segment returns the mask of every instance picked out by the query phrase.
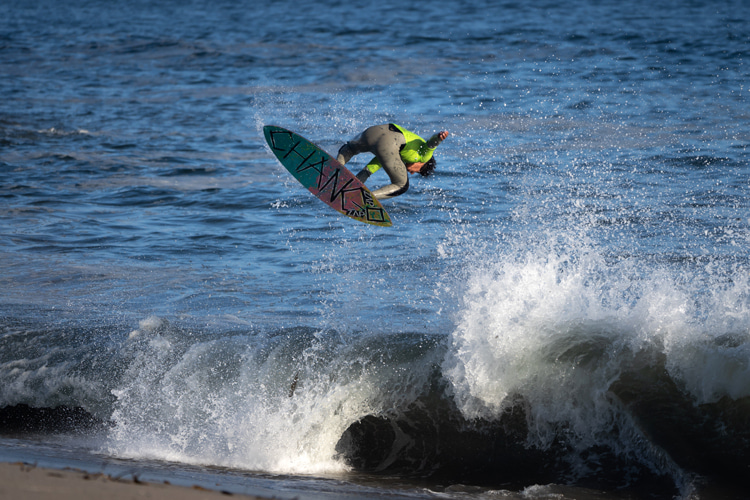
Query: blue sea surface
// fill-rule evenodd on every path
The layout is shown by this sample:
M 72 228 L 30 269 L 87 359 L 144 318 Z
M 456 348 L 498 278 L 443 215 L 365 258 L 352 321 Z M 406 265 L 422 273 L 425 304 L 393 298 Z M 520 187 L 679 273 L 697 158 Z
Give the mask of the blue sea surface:
M 742 1 L 438 1 L 418 4 L 326 1 L 5 1 L 0 26 L 0 458 L 118 468 L 123 463 L 157 477 L 202 476 L 204 484 L 280 497 L 551 498 L 744 498 L 750 454 L 750 3 Z M 435 153 L 438 168 L 431 178 L 412 177 L 409 192 L 383 203 L 395 224 L 389 228 L 364 225 L 340 215 L 312 196 L 278 162 L 263 139 L 263 125 L 288 127 L 332 153 L 370 125 L 394 122 L 424 137 L 445 129 L 451 134 Z M 374 189 L 390 182 L 380 171 L 367 182 Z M 361 154 L 348 166 L 356 172 L 371 159 Z

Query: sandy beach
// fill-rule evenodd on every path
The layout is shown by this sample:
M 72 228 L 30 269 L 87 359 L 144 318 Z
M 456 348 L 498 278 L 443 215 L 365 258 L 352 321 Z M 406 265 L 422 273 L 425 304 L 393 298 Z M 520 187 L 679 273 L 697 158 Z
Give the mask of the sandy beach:
M 150 499 L 179 500 L 206 500 L 233 497 L 240 499 L 260 499 L 256 497 L 206 489 L 200 486 L 186 487 L 162 483 L 144 482 L 131 478 L 116 478 L 102 473 L 94 474 L 76 470 L 61 470 L 42 468 L 22 463 L 0 463 L 0 498 L 33 500 L 38 499 L 77 500 L 106 498 L 110 500 Z

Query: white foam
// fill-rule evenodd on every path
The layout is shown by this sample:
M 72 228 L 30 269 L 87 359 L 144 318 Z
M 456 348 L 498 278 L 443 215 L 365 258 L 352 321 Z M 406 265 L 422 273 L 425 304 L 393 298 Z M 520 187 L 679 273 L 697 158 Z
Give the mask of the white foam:
M 451 336 L 451 348 L 444 363 L 444 372 L 451 382 L 457 403 L 466 417 L 497 418 L 519 394 L 528 405 L 530 444 L 545 448 L 555 439 L 565 435 L 575 447 L 607 442 L 607 434 L 618 428 L 637 434 L 609 389 L 623 371 L 631 369 L 635 355 L 644 351 L 664 354 L 669 375 L 699 403 L 715 401 L 723 396 L 734 398 L 749 395 L 750 381 L 748 333 L 750 329 L 748 271 L 735 269 L 730 284 L 721 269 L 682 265 L 675 266 L 631 259 L 606 259 L 587 238 L 559 232 L 490 249 L 468 250 L 465 280 L 456 327 Z M 636 447 L 636 438 L 613 445 Z M 721 337 L 729 336 L 734 342 L 720 342 Z
M 365 416 L 394 406 L 393 397 L 414 397 L 408 390 L 418 391 L 417 384 L 408 384 L 410 377 L 422 377 L 413 370 L 406 375 L 396 366 L 371 368 L 368 360 L 353 348 L 326 336 L 312 337 L 297 332 L 285 337 L 246 336 L 194 343 L 181 349 L 179 338 L 158 330 L 138 338 L 134 355 L 120 385 L 113 393 L 117 400 L 112 418 L 116 422 L 105 451 L 117 456 L 169 460 L 198 464 L 207 464 L 283 473 L 338 473 L 348 468 L 336 458 L 336 445 L 348 426 Z M 401 383 L 405 386 L 394 396 L 390 391 Z

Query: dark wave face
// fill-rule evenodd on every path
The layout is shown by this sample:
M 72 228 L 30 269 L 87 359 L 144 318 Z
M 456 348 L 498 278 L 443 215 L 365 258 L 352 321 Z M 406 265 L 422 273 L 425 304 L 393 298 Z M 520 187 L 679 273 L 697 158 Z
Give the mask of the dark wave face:
M 420 497 L 595 498 L 745 498 L 750 390 L 750 172 L 749 5 L 742 1 L 665 4 L 650 2 L 391 2 L 113 2 L 94 0 L 10 3 L 0 15 L 0 411 L 0 432 L 34 442 L 67 436 L 87 453 L 142 463 L 149 460 L 283 476 L 316 475 L 389 486 L 394 478 L 411 482 L 405 494 Z M 438 167 L 429 178 L 412 177 L 408 193 L 384 202 L 394 227 L 372 228 L 340 216 L 315 199 L 285 171 L 264 143 L 264 124 L 293 129 L 331 153 L 372 124 L 396 123 L 426 138 L 443 129 L 451 133 L 435 152 Z M 374 189 L 390 182 L 380 171 L 366 182 Z M 347 165 L 356 172 L 372 158 L 359 154 Z

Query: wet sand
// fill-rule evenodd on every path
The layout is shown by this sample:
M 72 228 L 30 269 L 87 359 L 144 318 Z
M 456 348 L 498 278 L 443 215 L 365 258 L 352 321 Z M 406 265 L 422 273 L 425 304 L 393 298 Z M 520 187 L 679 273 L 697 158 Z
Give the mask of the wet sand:
M 0 463 L 0 498 L 33 500 L 38 499 L 81 500 L 105 498 L 111 500 L 151 499 L 170 500 L 207 500 L 233 497 L 239 499 L 261 499 L 256 497 L 206 489 L 199 486 L 188 487 L 173 485 L 166 483 L 144 482 L 132 477 L 118 478 L 102 473 L 94 474 L 72 469 L 61 470 L 41 468 L 23 463 Z

